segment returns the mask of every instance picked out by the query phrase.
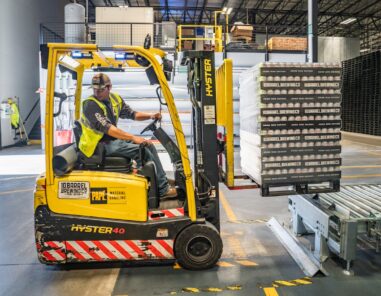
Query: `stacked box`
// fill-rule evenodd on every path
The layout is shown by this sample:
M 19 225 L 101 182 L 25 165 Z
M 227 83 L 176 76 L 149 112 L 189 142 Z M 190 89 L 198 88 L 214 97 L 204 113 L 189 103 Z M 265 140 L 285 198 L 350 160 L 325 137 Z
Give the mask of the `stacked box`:
M 377 51 L 344 61 L 342 70 L 343 76 L 343 83 L 342 94 L 343 98 L 342 107 L 343 130 L 351 132 L 367 134 L 377 136 L 381 136 L 381 52 Z
M 241 74 L 239 90 L 240 96 L 240 111 L 241 165 L 243 171 L 262 186 L 275 186 L 305 184 L 312 184 L 335 181 L 339 181 L 341 177 L 340 167 L 341 163 L 341 135 L 340 131 L 341 125 L 341 69 L 339 64 L 275 63 L 262 63 Z
M 269 50 L 279 50 L 298 51 L 306 51 L 307 49 L 307 38 L 293 37 L 271 37 L 268 42 L 268 46 Z

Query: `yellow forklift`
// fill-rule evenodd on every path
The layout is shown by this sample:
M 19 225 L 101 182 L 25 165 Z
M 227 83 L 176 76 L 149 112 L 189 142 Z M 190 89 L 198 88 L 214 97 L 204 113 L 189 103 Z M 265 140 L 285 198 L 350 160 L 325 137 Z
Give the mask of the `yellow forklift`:
M 60 264 L 82 262 L 98 262 L 143 260 L 153 262 L 175 260 L 184 268 L 195 270 L 210 268 L 219 260 L 223 248 L 220 233 L 215 105 L 214 55 L 210 52 L 202 52 L 186 55 L 183 63 L 188 65 L 188 80 L 193 104 L 192 113 L 194 132 L 193 143 L 195 147 L 193 176 L 183 131 L 173 97 L 167 82 L 170 78 L 171 64 L 160 49 L 126 46 L 115 46 L 106 52 L 91 44 L 49 44 L 41 50 L 42 67 L 47 70 L 45 125 L 45 150 L 46 172 L 37 179 L 34 195 L 35 235 L 38 258 L 43 264 Z M 167 107 L 175 134 L 175 140 L 168 136 L 164 130 L 156 125 L 156 121 L 150 123 L 143 131 L 151 130 L 167 151 L 174 166 L 174 173 L 178 196 L 173 199 L 161 200 L 158 194 L 155 167 L 152 162 L 143 162 L 143 166 L 134 170 L 131 159 L 105 156 L 103 145 L 99 143 L 94 155 L 89 158 L 82 154 L 77 147 L 82 128 L 78 121 L 81 113 L 82 83 L 85 71 L 111 71 L 123 73 L 127 67 L 144 67 L 151 84 L 156 84 L 158 100 Z M 71 89 L 64 89 L 62 81 L 70 81 Z M 66 125 L 62 134 L 60 123 Z M 65 135 L 64 141 L 56 135 Z M 141 159 L 144 151 L 141 146 Z

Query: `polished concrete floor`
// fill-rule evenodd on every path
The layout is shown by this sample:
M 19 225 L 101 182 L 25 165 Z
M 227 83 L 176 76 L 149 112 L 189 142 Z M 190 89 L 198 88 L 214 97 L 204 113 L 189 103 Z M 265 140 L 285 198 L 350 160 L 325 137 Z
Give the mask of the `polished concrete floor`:
M 380 295 L 381 285 L 381 256 L 363 246 L 359 247 L 358 258 L 353 267 L 355 276 L 343 276 L 340 262 L 333 260 L 329 262 L 331 273 L 329 277 L 319 276 L 306 280 L 305 276 L 265 223 L 270 217 L 275 217 L 286 225 L 290 217 L 287 207 L 287 197 L 260 197 L 258 189 L 231 191 L 221 184 L 221 227 L 224 249 L 219 265 L 210 270 L 199 272 L 193 272 L 182 269 L 175 265 L 149 266 L 118 264 L 100 264 L 72 265 L 63 267 L 42 265 L 38 262 L 34 243 L 33 206 L 33 191 L 35 176 L 44 167 L 40 150 L 37 146 L 0 150 L 0 295 L 140 295 L 185 295 L 195 293 L 201 295 Z M 381 184 L 381 146 L 373 146 L 343 141 L 343 184 L 373 183 Z

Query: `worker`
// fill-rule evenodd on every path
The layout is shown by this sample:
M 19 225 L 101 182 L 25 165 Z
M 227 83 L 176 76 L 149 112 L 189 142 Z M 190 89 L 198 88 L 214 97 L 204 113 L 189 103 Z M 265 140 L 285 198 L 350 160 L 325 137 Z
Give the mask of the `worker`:
M 143 142 L 145 146 L 145 161 L 152 161 L 155 163 L 158 181 L 159 193 L 161 197 L 173 197 L 177 195 L 176 189 L 170 186 L 156 150 L 151 142 L 141 137 L 133 135 L 118 128 L 117 126 L 118 118 L 132 119 L 138 121 L 153 119 L 161 119 L 161 113 L 150 113 L 138 112 L 131 109 L 117 93 L 111 92 L 112 86 L 110 78 L 105 73 L 98 73 L 92 79 L 93 95 L 83 101 L 83 105 L 81 118 L 82 132 L 79 145 L 79 149 L 88 157 L 92 156 L 99 141 L 103 142 L 105 146 L 106 156 L 112 156 L 127 157 L 136 160 L 137 164 L 141 167 L 141 161 L 139 157 L 139 147 Z
M 10 105 L 11 111 L 11 124 L 14 129 L 18 129 L 19 127 L 20 116 L 18 107 L 17 105 L 12 98 L 8 98 L 8 104 Z

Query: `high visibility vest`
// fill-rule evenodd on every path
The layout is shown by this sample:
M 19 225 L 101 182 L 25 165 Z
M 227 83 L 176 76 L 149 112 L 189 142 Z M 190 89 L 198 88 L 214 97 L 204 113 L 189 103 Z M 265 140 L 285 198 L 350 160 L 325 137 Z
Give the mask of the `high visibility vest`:
M 82 133 L 80 138 L 79 147 L 80 150 L 85 156 L 90 157 L 93 155 L 96 148 L 99 142 L 105 134 L 100 131 L 93 129 L 90 124 L 88 120 L 83 112 L 83 107 L 86 102 L 90 100 L 96 102 L 103 112 L 103 116 L 107 117 L 107 109 L 105 105 L 97 99 L 92 96 L 83 101 L 82 112 L 80 122 L 82 129 Z M 123 99 L 119 95 L 114 93 L 110 93 L 110 100 L 114 116 L 117 123 L 122 106 Z
M 12 111 L 11 116 L 11 124 L 14 129 L 17 129 L 19 126 L 19 122 L 20 118 L 18 106 L 14 103 L 11 103 L 10 106 Z

